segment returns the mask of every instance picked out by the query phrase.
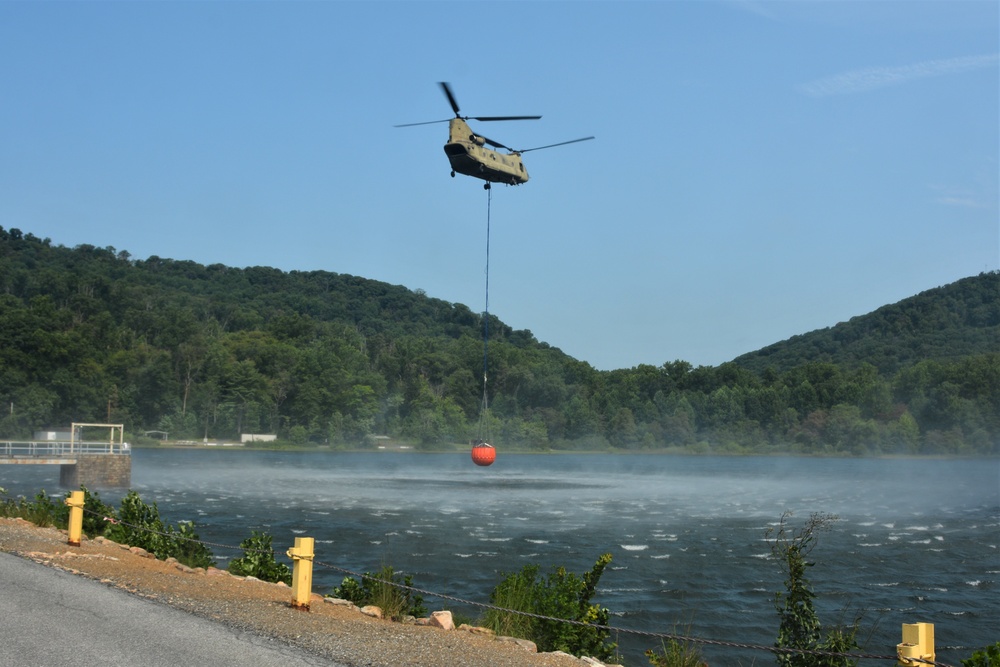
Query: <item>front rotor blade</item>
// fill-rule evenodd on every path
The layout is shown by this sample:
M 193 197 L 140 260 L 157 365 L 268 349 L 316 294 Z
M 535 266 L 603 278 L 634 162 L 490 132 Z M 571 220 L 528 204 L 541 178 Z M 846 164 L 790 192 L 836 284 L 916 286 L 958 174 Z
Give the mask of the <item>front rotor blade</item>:
M 563 142 L 532 148 L 516 151 L 520 153 L 549 148 L 564 145 L 585 141 L 592 140 L 596 138 L 593 136 L 586 137 Z
M 448 83 L 444 82 L 439 82 L 453 110 L 457 117 L 461 116 L 460 115 L 460 109 L 456 99 L 455 98 Z
M 414 123 L 394 125 L 393 127 L 397 128 L 415 126 L 448 122 L 452 119 L 444 119 L 442 120 L 430 121 Z

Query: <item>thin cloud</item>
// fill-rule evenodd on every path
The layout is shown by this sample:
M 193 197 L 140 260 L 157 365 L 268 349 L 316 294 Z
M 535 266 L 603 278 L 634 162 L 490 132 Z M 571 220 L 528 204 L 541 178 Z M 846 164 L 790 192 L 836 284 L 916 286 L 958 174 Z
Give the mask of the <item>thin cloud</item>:
M 927 61 L 910 65 L 894 67 L 875 67 L 853 70 L 803 84 L 800 88 L 806 94 L 815 97 L 860 93 L 884 87 L 901 84 L 920 79 L 957 73 L 994 66 L 1000 61 L 998 54 Z
M 973 209 L 989 209 L 996 206 L 989 203 L 991 199 L 989 195 L 976 189 L 936 185 L 929 188 L 937 195 L 931 200 L 936 204 L 953 207 Z

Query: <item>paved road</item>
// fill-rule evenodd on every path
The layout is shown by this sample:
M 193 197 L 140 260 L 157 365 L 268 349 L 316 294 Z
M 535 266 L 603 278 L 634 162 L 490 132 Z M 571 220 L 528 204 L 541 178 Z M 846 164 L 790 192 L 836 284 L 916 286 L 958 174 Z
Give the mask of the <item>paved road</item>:
M 208 665 L 221 666 L 287 667 L 291 665 L 347 667 L 267 639 L 188 614 L 158 602 L 142 599 L 92 580 L 73 575 L 0 552 L 0 665 L 7 667 L 64 667 L 119 666 L 168 667 Z

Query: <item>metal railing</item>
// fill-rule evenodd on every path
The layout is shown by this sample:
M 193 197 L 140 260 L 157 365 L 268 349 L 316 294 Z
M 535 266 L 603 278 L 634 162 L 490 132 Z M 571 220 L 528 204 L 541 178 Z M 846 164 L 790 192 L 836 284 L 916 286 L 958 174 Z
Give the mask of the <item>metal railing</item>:
M 131 449 L 128 443 L 85 441 L 0 441 L 0 458 L 30 458 L 67 457 L 76 455 L 105 454 L 131 454 Z

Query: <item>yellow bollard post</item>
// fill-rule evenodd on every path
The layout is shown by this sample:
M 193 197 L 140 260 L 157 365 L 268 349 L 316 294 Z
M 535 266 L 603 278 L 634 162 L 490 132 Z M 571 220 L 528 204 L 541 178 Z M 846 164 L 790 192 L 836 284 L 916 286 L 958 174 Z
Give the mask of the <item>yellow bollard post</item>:
M 85 502 L 85 493 L 82 491 L 72 491 L 69 498 L 65 499 L 65 504 L 70 507 L 68 530 L 68 544 L 71 546 L 80 546 L 81 542 L 82 530 L 83 509 Z
M 916 623 L 914 624 L 902 624 L 902 643 L 897 644 L 898 666 L 915 666 L 935 661 L 934 634 L 934 625 L 929 623 Z
M 313 562 L 314 552 L 314 538 L 308 537 L 296 537 L 294 547 L 288 550 L 287 554 L 293 561 L 293 579 L 292 591 L 293 595 L 292 606 L 308 612 L 310 606 Z

